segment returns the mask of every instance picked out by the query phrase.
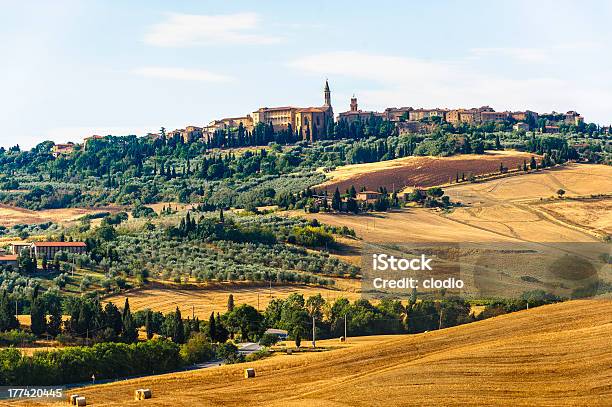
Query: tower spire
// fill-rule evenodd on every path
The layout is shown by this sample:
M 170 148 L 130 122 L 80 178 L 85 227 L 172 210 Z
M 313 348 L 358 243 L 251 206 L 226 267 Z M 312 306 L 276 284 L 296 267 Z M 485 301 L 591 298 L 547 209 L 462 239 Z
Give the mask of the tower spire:
M 324 90 L 324 94 L 325 106 L 331 106 L 331 94 L 328 82 L 328 81 L 326 78 Z

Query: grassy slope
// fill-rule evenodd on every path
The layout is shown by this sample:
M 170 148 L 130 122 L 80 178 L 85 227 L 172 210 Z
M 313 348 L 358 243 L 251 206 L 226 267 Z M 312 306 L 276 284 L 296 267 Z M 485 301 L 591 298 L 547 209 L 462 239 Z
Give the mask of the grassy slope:
M 606 405 L 612 396 L 612 354 L 609 340 L 612 335 L 612 301 L 594 301 L 573 301 L 519 312 L 476 323 L 418 335 L 382 337 L 329 353 L 284 355 L 249 364 L 231 365 L 190 372 L 171 374 L 93 387 L 78 391 L 96 405 L 113 406 L 141 405 L 132 400 L 134 388 L 150 387 L 155 397 L 145 403 L 149 406 L 244 405 L 286 406 L 447 405 L 506 405 L 521 406 Z M 257 378 L 248 380 L 241 378 L 244 367 L 255 367 Z

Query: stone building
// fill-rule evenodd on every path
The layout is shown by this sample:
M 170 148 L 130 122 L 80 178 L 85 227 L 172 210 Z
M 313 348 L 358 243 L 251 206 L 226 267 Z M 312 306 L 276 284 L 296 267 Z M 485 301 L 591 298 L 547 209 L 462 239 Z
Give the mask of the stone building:
M 69 155 L 73 152 L 75 148 L 75 144 L 71 142 L 64 144 L 56 144 L 53 146 L 51 151 L 54 158 L 57 158 L 61 156 L 65 156 Z
M 253 113 L 253 127 L 260 123 L 272 124 L 274 131 L 291 129 L 299 134 L 302 139 L 313 141 L 325 135 L 326 134 L 328 125 L 334 121 L 334 115 L 331 103 L 331 94 L 328 82 L 326 80 L 324 90 L 324 104 L 320 107 L 308 107 L 302 108 L 290 106 L 269 108 L 265 107 L 259 109 Z
M 364 123 L 368 121 L 372 116 L 379 117 L 384 117 L 384 114 L 379 112 L 358 110 L 358 106 L 357 99 L 354 95 L 351 99 L 350 107 L 349 111 L 339 113 L 338 119 L 346 121 L 349 125 L 354 122 L 359 122 Z
M 39 259 L 44 257 L 49 260 L 54 258 L 55 254 L 61 251 L 69 253 L 75 253 L 82 254 L 87 252 L 87 245 L 83 242 L 36 242 L 32 244 L 33 254 Z

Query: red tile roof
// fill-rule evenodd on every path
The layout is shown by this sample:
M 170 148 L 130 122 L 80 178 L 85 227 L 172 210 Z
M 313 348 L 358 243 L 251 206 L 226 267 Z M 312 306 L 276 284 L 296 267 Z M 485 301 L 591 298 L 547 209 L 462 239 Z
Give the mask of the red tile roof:
M 18 256 L 16 255 L 0 255 L 0 261 L 17 261 Z
M 36 247 L 86 247 L 86 243 L 82 242 L 35 242 L 34 245 Z

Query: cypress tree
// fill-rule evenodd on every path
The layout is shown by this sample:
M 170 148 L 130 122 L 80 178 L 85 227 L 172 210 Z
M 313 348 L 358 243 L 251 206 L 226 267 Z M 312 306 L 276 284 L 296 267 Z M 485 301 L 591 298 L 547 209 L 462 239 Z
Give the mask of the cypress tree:
M 174 317 L 175 318 L 174 331 L 172 334 L 172 339 L 176 344 L 181 344 L 185 342 L 185 337 L 184 326 L 179 308 L 177 305 Z
M 34 335 L 39 336 L 43 334 L 46 330 L 46 314 L 44 306 L 38 295 L 38 287 L 35 287 L 31 298 L 30 307 L 31 325 L 30 329 Z
M 212 312 L 209 319 L 209 336 L 211 340 L 211 342 L 216 342 L 217 340 L 217 334 L 216 330 L 214 312 Z
M 14 316 L 15 309 L 9 298 L 7 291 L 5 289 L 0 297 L 0 332 L 19 328 L 19 323 L 15 315 Z
M 222 343 L 226 342 L 229 336 L 229 333 L 223 324 L 219 313 L 217 313 L 215 321 L 215 326 L 217 338 L 216 337 L 217 341 Z
M 127 298 L 126 299 L 122 316 L 122 339 L 127 343 L 132 343 L 137 341 L 138 336 L 138 332 L 133 319 L 129 306 L 129 302 Z
M 336 188 L 332 200 L 332 209 L 336 210 L 340 210 L 341 204 L 341 199 L 340 195 L 339 190 L 340 189 Z
M 62 319 L 62 309 L 60 297 L 56 295 L 51 295 L 47 294 L 47 305 L 48 311 L 50 315 L 49 322 L 47 325 L 47 331 L 50 335 L 54 337 L 61 333 Z
M 228 298 L 227 307 L 228 312 L 232 312 L 233 311 L 235 306 L 234 301 L 233 295 L 231 293 Z
M 152 339 L 154 333 L 151 319 L 152 317 L 152 312 L 151 310 L 147 310 L 145 317 L 145 324 L 146 336 L 148 340 Z

